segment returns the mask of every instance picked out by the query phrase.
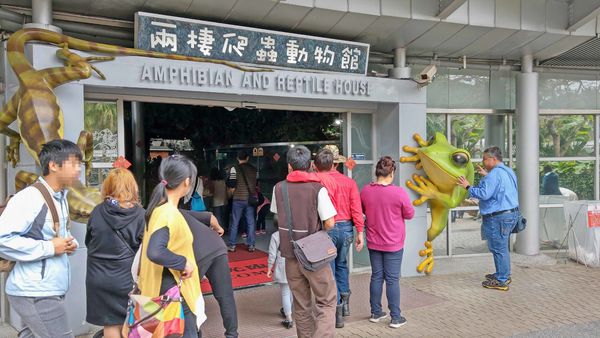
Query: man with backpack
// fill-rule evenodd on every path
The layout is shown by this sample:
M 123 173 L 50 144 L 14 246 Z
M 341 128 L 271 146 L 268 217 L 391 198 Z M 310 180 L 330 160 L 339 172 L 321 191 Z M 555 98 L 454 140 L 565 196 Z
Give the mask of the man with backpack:
M 72 236 L 67 225 L 69 221 L 69 212 L 65 189 L 78 181 L 81 171 L 82 154 L 77 145 L 67 140 L 54 140 L 44 144 L 38 156 L 42 169 L 42 174 L 37 183 L 24 189 L 11 198 L 0 216 L 0 258 L 16 262 L 6 281 L 6 293 L 11 306 L 21 317 L 24 327 L 19 333 L 19 337 L 34 337 L 53 338 L 74 337 L 69 327 L 64 302 L 64 297 L 70 285 L 70 267 L 67 255 L 71 254 L 78 248 L 78 243 Z

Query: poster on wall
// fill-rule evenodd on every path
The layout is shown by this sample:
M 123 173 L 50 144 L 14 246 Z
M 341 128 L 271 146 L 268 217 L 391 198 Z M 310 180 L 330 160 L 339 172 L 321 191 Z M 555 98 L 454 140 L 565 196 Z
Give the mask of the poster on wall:
M 588 220 L 588 226 L 589 228 L 600 227 L 600 204 L 588 204 L 587 216 Z

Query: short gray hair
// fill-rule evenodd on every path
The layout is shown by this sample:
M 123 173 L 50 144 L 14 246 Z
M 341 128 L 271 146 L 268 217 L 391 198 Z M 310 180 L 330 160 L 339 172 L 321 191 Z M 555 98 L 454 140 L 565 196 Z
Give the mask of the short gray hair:
M 307 171 L 310 167 L 311 158 L 311 154 L 310 150 L 306 147 L 301 145 L 298 145 L 289 149 L 287 153 L 287 161 L 294 171 L 295 170 Z
M 492 146 L 487 148 L 486 148 L 483 153 L 484 155 L 486 154 L 497 159 L 498 161 L 502 161 L 502 154 L 500 148 L 496 146 Z

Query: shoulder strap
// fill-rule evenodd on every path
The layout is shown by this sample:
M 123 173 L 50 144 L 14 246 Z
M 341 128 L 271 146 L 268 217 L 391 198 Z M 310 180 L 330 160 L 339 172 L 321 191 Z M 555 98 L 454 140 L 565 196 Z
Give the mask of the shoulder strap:
M 244 169 L 242 171 L 241 165 L 239 166 L 237 166 L 242 175 L 241 175 L 244 181 L 248 191 L 249 195 L 252 195 L 252 193 L 248 184 Z M 236 173 L 237 175 L 237 170 Z
M 282 180 L 282 195 L 286 212 L 286 218 L 289 232 L 290 242 L 294 242 L 293 238 L 293 234 L 292 227 L 293 229 L 292 220 L 291 208 L 290 206 L 288 190 L 288 183 L 285 179 L 283 182 Z
M 504 166 L 502 166 L 498 168 L 500 168 L 507 174 L 515 186 L 516 188 L 517 186 L 515 179 L 514 180 L 513 175 L 508 169 L 508 167 Z
M 133 249 L 125 239 L 120 231 L 116 229 L 113 229 L 117 236 L 121 241 L 127 247 L 131 254 L 132 253 L 135 257 L 136 252 Z
M 55 205 L 53 199 L 48 190 L 44 185 L 44 184 L 38 181 L 32 185 L 34 187 L 39 190 L 43 197 L 48 208 L 51 213 L 56 237 L 59 237 L 60 223 L 58 213 Z

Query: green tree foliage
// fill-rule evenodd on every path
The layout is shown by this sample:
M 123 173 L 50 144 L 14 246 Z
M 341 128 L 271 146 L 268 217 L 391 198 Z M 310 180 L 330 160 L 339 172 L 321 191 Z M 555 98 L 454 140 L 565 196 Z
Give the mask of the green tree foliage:
M 90 131 L 98 131 L 108 129 L 113 133 L 117 133 L 117 107 L 115 102 L 85 102 L 84 107 L 84 129 Z
M 459 115 L 457 116 L 452 116 L 451 125 L 451 143 L 457 147 L 468 150 L 471 154 L 472 157 L 482 157 L 482 141 L 484 137 L 485 119 L 483 115 Z
M 568 115 L 566 116 L 541 116 L 539 120 L 540 157 L 590 156 L 593 156 L 593 115 Z
M 427 114 L 426 121 L 426 135 L 427 139 L 431 138 L 437 131 L 446 135 L 446 114 Z

